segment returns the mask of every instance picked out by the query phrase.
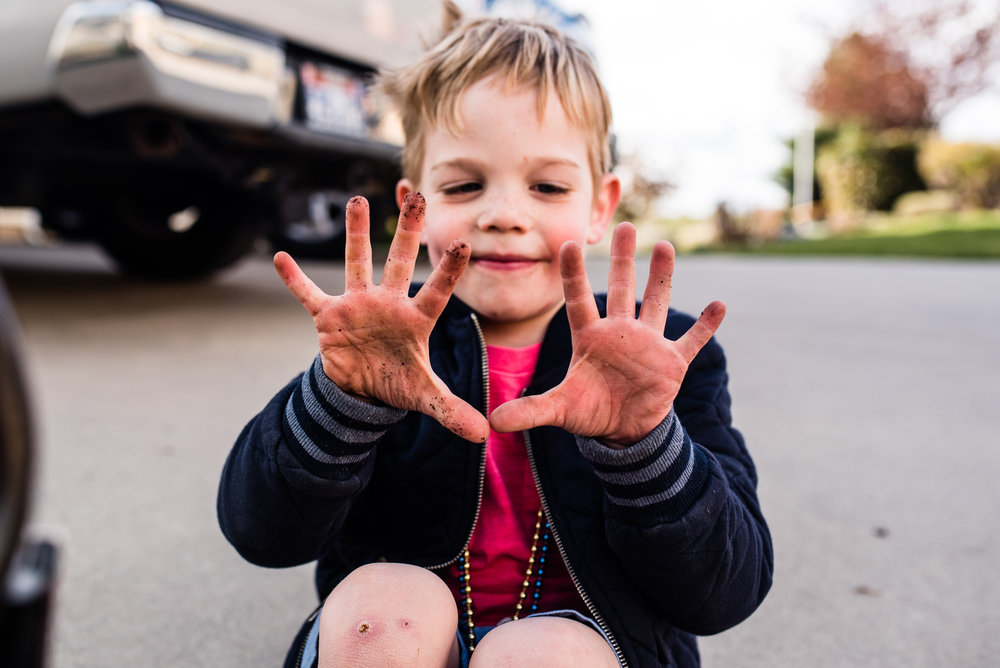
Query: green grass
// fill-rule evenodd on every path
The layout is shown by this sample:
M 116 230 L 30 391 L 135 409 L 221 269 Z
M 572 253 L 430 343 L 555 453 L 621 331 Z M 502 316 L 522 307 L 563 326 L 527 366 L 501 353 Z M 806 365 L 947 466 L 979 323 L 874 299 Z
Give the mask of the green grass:
M 899 216 L 884 214 L 873 214 L 867 217 L 860 226 L 847 232 L 820 237 L 770 241 L 758 244 L 742 246 L 715 246 L 700 250 L 712 252 L 720 251 L 775 255 L 842 255 L 1000 259 L 1000 211 L 993 210 Z

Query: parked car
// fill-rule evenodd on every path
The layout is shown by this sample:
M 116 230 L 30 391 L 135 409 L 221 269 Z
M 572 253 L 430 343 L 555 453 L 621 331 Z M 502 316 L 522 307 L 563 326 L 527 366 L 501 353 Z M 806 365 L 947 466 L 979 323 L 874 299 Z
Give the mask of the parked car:
M 12 668 L 40 668 L 46 664 L 47 638 L 55 587 L 58 551 L 54 543 L 38 535 L 25 535 L 24 527 L 30 499 L 35 458 L 32 412 L 23 372 L 20 342 L 21 334 L 15 312 L 0 280 L 0 666 Z
M 267 0 L 10 0 L 0 4 L 0 206 L 31 207 L 40 211 L 42 226 L 64 237 L 97 241 L 125 273 L 156 278 L 198 278 L 229 265 L 247 253 L 262 235 L 301 252 L 334 252 L 343 237 L 343 205 L 352 194 L 364 194 L 371 200 L 375 230 L 394 213 L 393 187 L 397 178 L 398 124 L 384 115 L 370 94 L 370 76 L 377 67 L 410 58 L 440 19 L 440 0 L 286 0 L 278 4 Z

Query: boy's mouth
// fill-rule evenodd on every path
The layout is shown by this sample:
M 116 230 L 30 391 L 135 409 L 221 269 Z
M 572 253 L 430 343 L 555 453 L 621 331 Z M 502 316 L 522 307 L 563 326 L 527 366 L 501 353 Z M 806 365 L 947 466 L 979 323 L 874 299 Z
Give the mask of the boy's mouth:
M 513 271 L 533 267 L 541 260 L 520 255 L 502 254 L 484 254 L 478 256 L 474 255 L 471 259 L 471 262 L 482 268 L 503 271 Z

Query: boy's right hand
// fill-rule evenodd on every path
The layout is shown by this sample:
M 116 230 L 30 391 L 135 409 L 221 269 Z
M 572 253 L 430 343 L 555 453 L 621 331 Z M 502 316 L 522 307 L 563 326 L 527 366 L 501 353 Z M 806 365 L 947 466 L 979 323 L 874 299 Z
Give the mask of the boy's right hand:
M 312 316 L 317 331 L 323 368 L 327 376 L 344 391 L 363 400 L 421 412 L 436 419 L 446 428 L 471 442 L 485 442 L 490 429 L 486 417 L 472 406 L 452 393 L 433 371 L 429 362 L 428 339 L 470 257 L 470 246 L 464 242 L 455 240 L 414 298 L 407 296 L 419 248 L 426 204 L 420 193 L 411 193 L 404 199 L 397 230 L 390 248 L 380 285 L 374 285 L 367 201 L 362 197 L 352 197 L 346 208 L 346 269 L 345 292 L 342 296 L 329 296 L 313 283 L 286 252 L 278 252 L 274 259 L 275 268 L 288 288 Z

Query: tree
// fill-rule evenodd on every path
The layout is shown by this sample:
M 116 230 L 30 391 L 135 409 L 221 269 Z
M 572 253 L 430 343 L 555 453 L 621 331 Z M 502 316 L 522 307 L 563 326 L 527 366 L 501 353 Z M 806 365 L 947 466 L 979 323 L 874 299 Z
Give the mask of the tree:
M 617 221 L 641 222 L 650 218 L 656 205 L 662 197 L 675 188 L 674 184 L 667 180 L 657 178 L 651 174 L 649 169 L 637 154 L 621 156 L 616 170 L 622 179 L 622 198 L 614 216 Z
M 911 67 L 907 55 L 893 46 L 886 37 L 854 32 L 834 44 L 817 77 L 807 91 L 806 98 L 809 105 L 823 116 L 825 121 L 837 124 L 853 123 L 877 130 L 892 128 L 918 129 L 931 125 L 928 88 L 924 81 Z
M 946 113 L 966 99 L 1000 82 L 1000 0 L 869 0 L 863 27 L 859 24 L 847 36 L 833 42 L 828 55 L 805 94 L 807 103 L 823 116 L 822 122 L 837 138 L 816 152 L 821 194 L 830 211 L 890 207 L 897 194 L 923 186 L 915 160 L 926 129 L 935 127 Z
M 873 8 L 870 15 L 874 34 L 880 35 L 896 50 L 906 54 L 913 73 L 925 84 L 928 94 L 928 104 L 933 119 L 937 120 L 962 101 L 994 85 L 1000 77 L 1000 0 L 911 0 L 905 3 L 887 0 L 871 0 Z
M 865 13 L 865 29 L 856 28 L 847 36 L 834 42 L 820 71 L 805 94 L 808 104 L 833 124 L 854 123 L 873 129 L 930 127 L 957 104 L 993 85 L 1000 63 L 1000 0 L 914 0 L 904 3 L 881 0 L 869 0 L 870 11 Z

